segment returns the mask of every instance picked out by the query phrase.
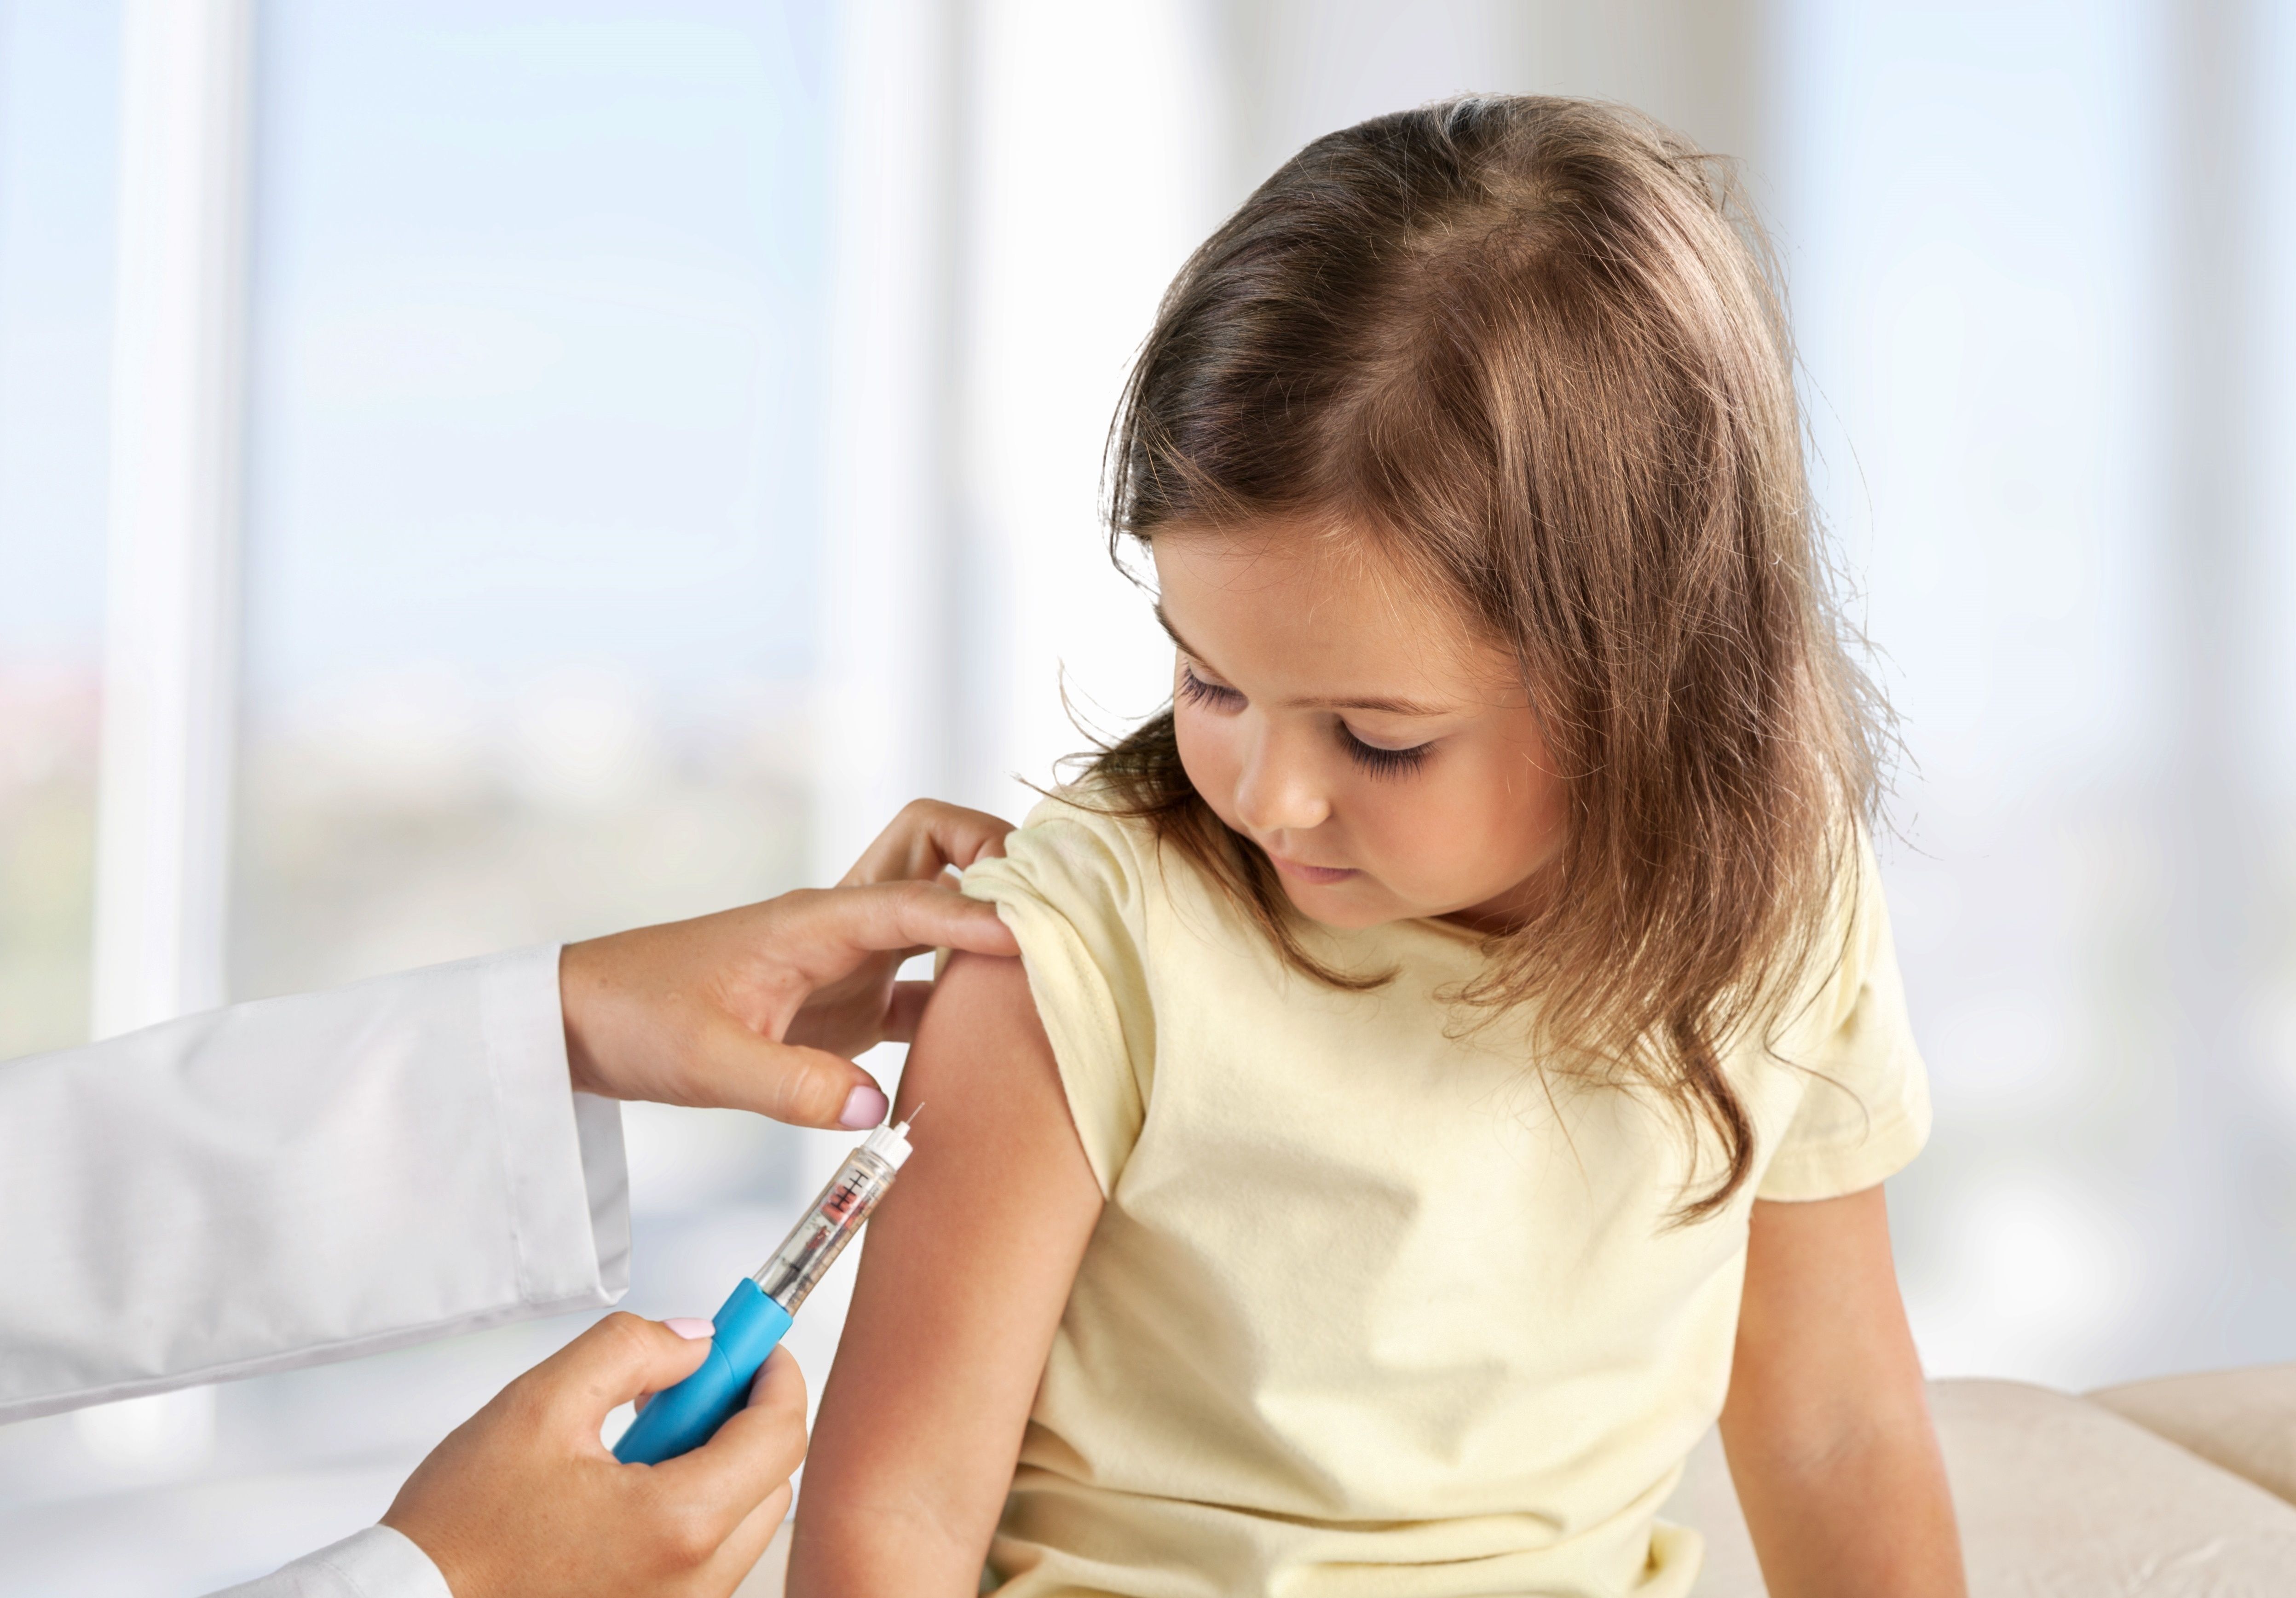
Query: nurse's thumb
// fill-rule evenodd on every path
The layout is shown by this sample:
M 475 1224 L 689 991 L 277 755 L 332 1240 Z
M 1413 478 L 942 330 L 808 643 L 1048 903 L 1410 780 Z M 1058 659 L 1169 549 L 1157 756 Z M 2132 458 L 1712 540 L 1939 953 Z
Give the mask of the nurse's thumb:
M 624 1312 L 609 1315 L 513 1383 L 511 1392 L 524 1389 L 579 1432 L 594 1437 L 598 1425 L 613 1407 L 675 1385 L 698 1369 L 710 1349 L 707 1323 L 700 1323 L 701 1337 L 692 1335 L 697 1327 L 654 1322 Z
M 766 1039 L 727 1016 L 714 1028 L 696 1064 L 696 1075 L 704 1078 L 709 1103 L 750 1110 L 791 1125 L 828 1129 L 865 1129 L 882 1123 L 890 1106 L 887 1096 L 871 1075 L 848 1059 L 827 1051 Z

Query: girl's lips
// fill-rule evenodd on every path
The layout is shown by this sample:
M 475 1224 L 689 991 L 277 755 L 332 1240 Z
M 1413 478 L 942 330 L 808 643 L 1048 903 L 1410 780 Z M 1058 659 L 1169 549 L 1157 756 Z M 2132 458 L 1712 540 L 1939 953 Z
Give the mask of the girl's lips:
M 1357 869 L 1318 866 L 1292 860 L 1271 852 L 1268 857 L 1281 873 L 1296 877 L 1306 882 L 1319 885 L 1337 884 L 1360 874 Z

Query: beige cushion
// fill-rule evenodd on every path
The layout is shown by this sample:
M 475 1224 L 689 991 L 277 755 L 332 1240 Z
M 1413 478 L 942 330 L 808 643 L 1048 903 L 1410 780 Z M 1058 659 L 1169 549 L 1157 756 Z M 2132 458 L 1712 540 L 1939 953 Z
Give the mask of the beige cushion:
M 2264 1491 L 2100 1407 L 2047 1389 L 2005 1381 L 1958 1381 L 1931 1383 L 1931 1396 L 1960 1521 L 1973 1598 L 2284 1598 L 2296 1589 L 2296 1510 Z M 1709 1436 L 1665 1512 L 1706 1534 L 1710 1553 L 1699 1598 L 1761 1598 L 1764 1590 L 1717 1439 Z
M 2296 1363 L 2166 1378 L 2103 1389 L 2088 1395 L 2089 1399 L 2288 1500 L 2296 1504 Z
M 2046 1389 L 2004 1381 L 1963 1381 L 1933 1383 L 1931 1395 L 1961 1523 L 1973 1598 L 2079 1594 L 2085 1598 L 2286 1598 L 2296 1580 L 2296 1509 L 2107 1411 Z

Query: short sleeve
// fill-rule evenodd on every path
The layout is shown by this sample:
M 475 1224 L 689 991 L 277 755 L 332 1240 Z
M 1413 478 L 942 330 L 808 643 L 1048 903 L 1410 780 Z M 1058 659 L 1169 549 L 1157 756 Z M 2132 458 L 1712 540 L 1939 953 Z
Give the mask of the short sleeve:
M 1006 856 L 980 861 L 964 874 L 964 893 L 994 903 L 1018 940 L 1040 1021 L 1050 1041 L 1076 1128 L 1104 1197 L 1111 1192 L 1143 1126 L 1154 1056 L 1154 1022 L 1143 948 L 1144 912 L 1140 825 L 1054 798 L 1039 806 L 1006 842 Z
M 1913 1037 L 1876 861 L 1861 837 L 1840 966 L 1818 996 L 1811 1041 L 1787 1056 L 1805 1078 L 1800 1101 L 1759 1182 L 1756 1195 L 1762 1200 L 1807 1201 L 1841 1196 L 1873 1187 L 1903 1168 L 1927 1142 L 1931 1122 L 1926 1072 Z

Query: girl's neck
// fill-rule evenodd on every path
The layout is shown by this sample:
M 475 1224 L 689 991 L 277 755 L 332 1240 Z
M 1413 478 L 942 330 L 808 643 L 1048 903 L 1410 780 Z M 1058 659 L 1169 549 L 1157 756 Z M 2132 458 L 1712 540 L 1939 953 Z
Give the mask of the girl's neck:
M 1555 889 L 1554 867 L 1549 864 L 1492 898 L 1437 918 L 1486 936 L 1502 935 L 1517 930 L 1533 919 L 1542 910 Z

